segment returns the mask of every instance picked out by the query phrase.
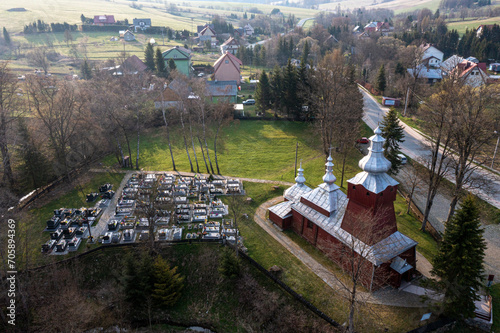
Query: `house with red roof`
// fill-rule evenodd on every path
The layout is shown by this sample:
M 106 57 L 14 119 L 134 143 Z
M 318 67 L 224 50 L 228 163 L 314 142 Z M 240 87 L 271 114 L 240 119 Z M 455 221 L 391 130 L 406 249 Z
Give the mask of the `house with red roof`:
M 240 67 L 243 63 L 237 57 L 227 51 L 226 53 L 219 58 L 214 64 L 214 80 L 221 81 L 230 81 L 234 80 L 239 85 L 241 81 L 241 72 Z
M 468 60 L 464 60 L 458 64 L 452 73 L 462 80 L 464 84 L 474 87 L 478 87 L 483 85 L 487 83 L 489 78 L 486 67 L 486 63 L 476 63 Z
M 228 52 L 234 55 L 236 54 L 238 49 L 240 46 L 240 44 L 235 38 L 231 37 L 227 40 L 220 46 L 221 52 L 223 55 L 227 52 Z
M 99 25 L 103 26 L 104 25 L 108 25 L 115 24 L 116 22 L 114 16 L 115 15 L 95 15 L 94 18 L 94 25 Z

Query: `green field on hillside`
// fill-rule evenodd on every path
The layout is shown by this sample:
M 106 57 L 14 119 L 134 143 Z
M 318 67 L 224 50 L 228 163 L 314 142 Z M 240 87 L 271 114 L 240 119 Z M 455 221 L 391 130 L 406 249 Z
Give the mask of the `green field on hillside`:
M 185 29 L 196 32 L 196 26 L 211 21 L 213 14 L 224 15 L 237 14 L 240 19 L 244 12 L 256 7 L 265 14 L 269 14 L 273 8 L 278 8 L 286 15 L 293 14 L 298 18 L 312 17 L 319 11 L 308 9 L 259 4 L 233 3 L 229 2 L 185 1 L 178 3 L 167 2 L 168 10 L 163 2 L 114 0 L 113 2 L 104 0 L 89 0 L 85 1 L 61 0 L 28 1 L 2 0 L 0 4 L 0 22 L 11 32 L 21 32 L 24 25 L 40 19 L 48 23 L 65 21 L 71 24 L 81 24 L 80 15 L 83 14 L 87 17 L 93 18 L 94 15 L 114 15 L 116 20 L 128 19 L 131 24 L 133 18 L 151 18 L 153 26 L 168 26 L 177 30 Z M 21 7 L 27 10 L 22 12 L 9 12 L 8 9 Z M 132 4 L 142 8 L 131 8 Z M 171 5 L 176 6 L 174 10 Z
M 448 22 L 447 24 L 448 30 L 456 29 L 461 35 L 464 34 L 467 29 L 471 30 L 472 29 L 476 29 L 481 25 L 500 24 L 500 17 L 491 17 L 493 18 L 475 19 L 471 19 L 462 21 L 452 22 Z

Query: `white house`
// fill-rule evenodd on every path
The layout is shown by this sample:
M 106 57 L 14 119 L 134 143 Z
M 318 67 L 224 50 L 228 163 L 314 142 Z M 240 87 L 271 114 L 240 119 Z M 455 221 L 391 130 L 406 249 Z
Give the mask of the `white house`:
M 433 46 L 429 44 L 426 44 L 419 47 L 423 50 L 422 59 L 423 64 L 424 64 L 429 67 L 439 68 L 443 60 L 444 53 Z

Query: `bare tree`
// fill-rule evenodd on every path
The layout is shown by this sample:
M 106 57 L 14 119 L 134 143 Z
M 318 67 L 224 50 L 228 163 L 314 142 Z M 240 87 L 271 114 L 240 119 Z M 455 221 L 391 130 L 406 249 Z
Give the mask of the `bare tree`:
M 30 63 L 35 66 L 42 68 L 45 74 L 47 74 L 50 66 L 50 63 L 47 57 L 48 53 L 48 49 L 45 47 L 37 47 L 31 52 L 27 55 L 27 57 Z
M 176 169 L 175 162 L 171 145 L 170 136 L 170 131 L 169 129 L 167 117 L 163 94 L 164 94 L 165 89 L 167 89 L 167 88 L 166 84 L 163 84 L 162 87 L 160 94 L 161 98 L 161 102 L 162 114 L 165 126 L 167 141 L 169 148 L 170 153 L 172 162 L 173 170 L 176 171 Z M 169 115 L 170 117 L 170 112 Z
M 18 117 L 23 114 L 23 108 L 20 107 L 20 101 L 18 95 L 18 87 L 16 79 L 8 67 L 8 62 L 0 62 L 0 149 L 2 156 L 3 175 L 2 180 L 3 183 L 12 188 L 14 184 L 14 177 L 11 164 L 11 155 L 9 151 L 9 130 Z
M 441 182 L 448 170 L 449 162 L 448 158 L 451 153 L 451 148 L 450 146 L 452 138 L 449 128 L 452 120 L 449 111 L 454 103 L 454 84 L 451 80 L 443 81 L 443 91 L 430 97 L 429 102 L 422 105 L 421 109 L 427 132 L 430 136 L 427 141 L 430 148 L 430 153 L 422 158 L 422 164 L 427 168 L 427 184 L 428 184 L 424 214 L 421 230 L 425 232 L 426 224 L 428 220 L 433 201 L 441 184 Z
M 354 142 L 354 138 L 359 133 L 355 129 L 362 116 L 362 97 L 356 85 L 350 78 L 350 71 L 340 50 L 336 50 L 326 55 L 320 63 L 317 70 L 311 71 L 309 81 L 311 88 L 310 94 L 307 98 L 315 114 L 316 120 L 315 124 L 321 136 L 323 151 L 327 157 L 329 154 L 329 149 L 332 145 L 336 145 L 343 154 L 343 171 L 345 167 L 345 159 L 350 148 Z
M 212 114 L 212 121 L 216 127 L 214 138 L 214 152 L 217 174 L 221 175 L 219 167 L 217 152 L 217 139 L 218 141 L 220 131 L 222 126 L 229 121 L 232 114 L 233 110 L 232 104 L 227 102 L 223 102 L 225 103 L 220 103 L 214 107 Z
M 459 199 L 463 196 L 465 189 L 470 188 L 475 185 L 474 182 L 482 182 L 473 171 L 485 162 L 485 158 L 480 155 L 495 135 L 494 131 L 495 126 L 498 122 L 499 100 L 499 90 L 495 85 L 478 88 L 474 88 L 467 85 L 462 85 L 460 80 L 455 82 L 456 89 L 451 90 L 454 94 L 454 103 L 451 104 L 450 116 L 452 120 L 450 127 L 452 140 L 451 145 L 454 153 L 450 155 L 450 166 L 453 176 L 454 184 L 447 222 L 452 218 Z
M 64 175 L 67 176 L 71 166 L 70 159 L 70 145 L 82 121 L 87 115 L 87 100 L 82 91 L 72 82 L 57 81 L 51 78 L 30 77 L 27 81 L 28 92 L 36 115 L 43 124 L 46 130 L 50 145 L 55 154 L 56 164 Z
M 347 332 L 355 332 L 355 318 L 361 307 L 366 307 L 366 299 L 368 295 L 360 290 L 362 286 L 370 290 L 381 287 L 387 283 L 391 277 L 391 269 L 381 264 L 376 265 L 369 260 L 369 258 L 380 257 L 385 257 L 390 259 L 392 246 L 383 241 L 378 241 L 382 236 L 386 234 L 390 226 L 384 227 L 374 230 L 371 224 L 366 221 L 376 220 L 387 214 L 389 211 L 381 209 L 376 212 L 368 212 L 359 214 L 353 217 L 356 220 L 351 224 L 356 226 L 348 236 L 344 233 L 340 240 L 332 239 L 321 249 L 343 270 L 344 274 L 339 273 L 331 275 L 335 277 L 338 288 L 341 292 L 341 296 L 347 300 L 349 305 L 349 311 L 347 317 L 348 326 Z
M 422 171 L 418 172 L 420 171 L 416 168 L 421 168 L 418 164 L 409 163 L 408 165 L 404 167 L 400 170 L 402 176 L 398 177 L 407 192 L 407 209 L 406 213 L 409 214 L 414 193 L 420 189 L 423 185 L 421 179 L 422 175 Z

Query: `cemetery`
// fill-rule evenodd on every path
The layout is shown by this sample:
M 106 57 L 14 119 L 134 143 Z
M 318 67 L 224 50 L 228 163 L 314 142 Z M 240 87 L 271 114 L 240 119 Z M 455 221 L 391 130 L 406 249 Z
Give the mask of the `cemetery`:
M 240 240 L 238 230 L 234 227 L 232 219 L 228 219 L 229 207 L 221 200 L 221 196 L 245 194 L 241 181 L 236 179 L 212 179 L 202 176 L 187 177 L 165 173 L 136 173 L 131 175 L 121 192 L 117 194 L 116 205 L 110 206 L 111 200 L 115 195 L 111 184 L 105 184 L 99 187 L 99 191 L 87 194 L 87 201 L 92 202 L 99 199 L 93 208 L 61 208 L 54 211 L 54 215 L 48 219 L 45 231 L 50 232 L 50 238 L 42 247 L 42 253 L 59 255 L 77 251 L 83 240 L 97 241 L 103 244 L 119 244 L 148 241 L 152 237 L 159 242 L 187 240 L 207 240 L 227 242 L 233 244 Z M 102 214 L 107 208 L 112 214 Z M 150 223 L 154 224 L 151 228 Z

